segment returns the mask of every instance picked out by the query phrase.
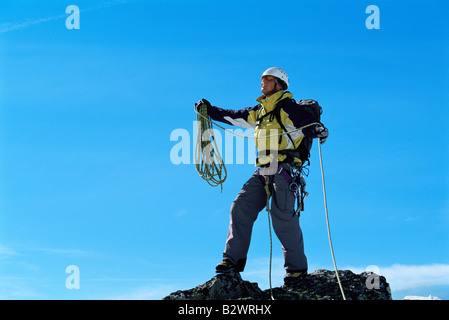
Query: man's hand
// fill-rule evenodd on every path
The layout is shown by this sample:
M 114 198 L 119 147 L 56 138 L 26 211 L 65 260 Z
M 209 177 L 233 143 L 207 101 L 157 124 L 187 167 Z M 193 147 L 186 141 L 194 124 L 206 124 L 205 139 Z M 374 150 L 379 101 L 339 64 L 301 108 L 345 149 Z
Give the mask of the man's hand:
M 195 104 L 195 111 L 198 113 L 199 112 L 199 108 L 202 104 L 203 103 L 202 100 L 200 100 L 196 103 Z
M 327 128 L 321 126 L 317 126 L 315 129 L 317 136 L 320 140 L 320 143 L 323 144 L 325 143 L 328 137 L 329 133 Z
M 207 100 L 203 98 L 203 99 L 198 101 L 195 105 L 195 110 L 198 112 L 199 107 L 203 104 L 205 104 L 207 107 L 208 108 L 211 106 L 208 100 Z

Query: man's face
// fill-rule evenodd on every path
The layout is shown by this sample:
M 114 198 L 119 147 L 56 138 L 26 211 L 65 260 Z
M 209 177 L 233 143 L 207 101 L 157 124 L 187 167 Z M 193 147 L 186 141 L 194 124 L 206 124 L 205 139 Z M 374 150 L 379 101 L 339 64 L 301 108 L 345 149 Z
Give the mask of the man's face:
M 264 76 L 263 78 L 262 76 L 261 87 L 261 92 L 265 95 L 270 94 L 274 89 L 276 85 L 275 80 L 276 79 L 272 76 Z

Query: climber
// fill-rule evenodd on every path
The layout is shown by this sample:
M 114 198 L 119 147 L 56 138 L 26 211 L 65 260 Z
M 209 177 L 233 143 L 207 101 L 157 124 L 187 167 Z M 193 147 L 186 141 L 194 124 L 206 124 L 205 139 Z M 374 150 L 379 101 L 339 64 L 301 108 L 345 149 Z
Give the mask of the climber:
M 281 134 L 284 127 L 289 131 L 317 122 L 313 115 L 293 101 L 293 94 L 287 91 L 290 83 L 286 72 L 279 68 L 273 67 L 266 70 L 261 76 L 261 91 L 263 95 L 255 100 L 260 103 L 254 107 L 237 110 L 224 109 L 213 106 L 206 100 L 202 100 L 207 106 L 207 113 L 214 120 L 241 127 L 254 129 L 258 154 L 256 161 L 257 170 L 244 185 L 232 204 L 230 212 L 230 222 L 222 261 L 216 267 L 216 273 L 240 272 L 244 270 L 250 243 L 253 225 L 260 211 L 266 206 L 269 195 L 264 187 L 267 183 L 271 197 L 271 215 L 273 222 L 273 228 L 282 245 L 286 273 L 283 280 L 286 285 L 297 283 L 307 274 L 308 265 L 304 249 L 303 237 L 299 222 L 299 216 L 294 214 L 295 198 L 294 194 L 289 188 L 289 182 L 284 175 L 293 167 L 301 167 L 302 162 L 295 152 L 295 148 L 300 145 L 304 137 L 319 138 L 323 144 L 328 137 L 328 131 L 323 125 L 315 124 L 298 131 L 291 133 L 289 138 Z M 280 108 L 281 125 L 272 114 L 276 108 Z M 279 135 L 272 139 L 273 131 Z

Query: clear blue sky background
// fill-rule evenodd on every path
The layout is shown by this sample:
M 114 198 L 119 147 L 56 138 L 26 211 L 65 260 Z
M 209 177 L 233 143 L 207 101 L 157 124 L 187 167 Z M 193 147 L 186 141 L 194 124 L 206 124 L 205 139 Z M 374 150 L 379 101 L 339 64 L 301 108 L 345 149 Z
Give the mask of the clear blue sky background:
M 220 107 L 241 108 L 255 105 L 260 92 L 260 74 L 271 65 L 284 68 L 290 76 L 291 91 L 296 99 L 317 99 L 324 108 L 323 120 L 331 134 L 323 149 L 331 227 L 338 267 L 359 272 L 374 264 L 391 284 L 395 300 L 407 295 L 434 296 L 449 300 L 449 220 L 448 163 L 449 42 L 446 1 L 124 1 L 45 1 L 5 0 L 0 5 L 0 299 L 160 299 L 174 290 L 191 288 L 210 279 L 224 249 L 230 204 L 254 168 L 253 164 L 228 164 L 228 176 L 223 192 L 206 184 L 196 173 L 194 164 L 172 164 L 169 151 L 179 142 L 169 140 L 174 129 L 186 129 L 193 139 L 194 103 L 204 97 Z M 315 145 L 307 184 L 310 195 L 301 219 L 310 271 L 321 268 L 333 269 L 324 216 L 318 153 Z M 266 213 L 262 211 L 255 225 L 245 279 L 258 282 L 263 289 L 268 287 L 269 236 Z M 283 283 L 282 253 L 277 238 L 274 242 L 273 286 Z M 65 8 L 73 3 L 80 7 L 80 30 L 67 30 Z M 365 7 L 373 4 L 380 8 L 380 30 L 367 30 Z M 65 285 L 68 265 L 78 265 L 80 272 L 80 289 L 68 290 Z

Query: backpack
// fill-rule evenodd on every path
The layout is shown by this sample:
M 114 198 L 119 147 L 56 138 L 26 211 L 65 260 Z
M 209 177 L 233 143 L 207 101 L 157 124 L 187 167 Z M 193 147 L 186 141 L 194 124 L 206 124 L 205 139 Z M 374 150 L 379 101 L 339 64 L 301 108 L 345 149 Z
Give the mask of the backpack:
M 310 99 L 306 100 L 301 100 L 296 103 L 302 106 L 306 109 L 305 110 L 312 114 L 316 120 L 316 122 L 321 122 L 321 115 L 323 112 L 322 108 L 317 101 Z M 305 136 L 304 137 L 300 144 L 297 148 L 300 154 L 300 159 L 303 163 L 308 162 L 310 165 L 310 151 L 312 147 L 313 142 L 313 138 Z M 281 128 L 285 131 L 285 128 Z M 280 125 L 283 127 L 283 124 Z M 290 136 L 290 140 L 292 140 Z
M 287 98 L 279 102 L 272 111 L 268 113 L 257 119 L 258 122 L 266 116 L 270 115 L 271 119 L 275 116 L 277 121 L 280 125 L 282 130 L 285 132 L 295 148 L 294 150 L 282 150 L 278 152 L 281 154 L 286 154 L 288 160 L 289 156 L 293 161 L 293 157 L 299 158 L 303 164 L 307 163 L 310 164 L 310 151 L 312 147 L 313 142 L 313 138 L 308 137 L 304 136 L 299 146 L 296 146 L 292 138 L 285 127 L 281 120 L 280 111 Z M 304 107 L 304 109 L 313 115 L 316 121 L 314 122 L 320 122 L 323 111 L 321 106 L 319 105 L 317 101 L 311 99 L 295 101 L 295 99 L 290 99 L 296 102 L 297 105 Z

